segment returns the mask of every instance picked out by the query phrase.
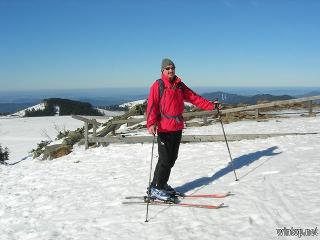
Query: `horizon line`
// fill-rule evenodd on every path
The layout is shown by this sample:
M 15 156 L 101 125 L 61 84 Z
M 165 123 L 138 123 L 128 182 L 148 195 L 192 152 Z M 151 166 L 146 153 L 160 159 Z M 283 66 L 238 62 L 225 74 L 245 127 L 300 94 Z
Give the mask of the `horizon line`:
M 112 87 L 82 88 L 56 88 L 40 89 L 42 88 L 36 89 L 17 89 L 19 90 L 14 89 L 0 90 L 0 94 L 2 92 L 15 92 L 34 91 L 71 91 L 69 90 L 76 91 L 88 91 L 92 90 L 117 89 L 121 90 L 126 89 L 142 89 L 146 88 L 148 89 L 151 87 L 137 86 L 139 87 L 133 86 L 135 87 Z M 192 88 L 237 88 L 241 89 L 250 88 L 264 89 L 262 88 L 271 89 L 298 89 L 296 88 L 312 89 L 310 88 L 320 89 L 320 86 L 192 86 Z

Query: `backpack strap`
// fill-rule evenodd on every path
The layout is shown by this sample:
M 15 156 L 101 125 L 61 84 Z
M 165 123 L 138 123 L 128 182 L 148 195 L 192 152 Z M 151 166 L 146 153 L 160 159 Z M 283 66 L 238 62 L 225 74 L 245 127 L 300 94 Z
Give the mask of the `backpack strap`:
M 157 80 L 159 84 L 159 100 L 161 100 L 163 94 L 164 88 L 164 83 L 162 79 L 161 78 Z
M 164 88 L 164 83 L 162 79 L 161 78 L 156 81 L 159 83 L 159 97 L 160 101 L 163 95 L 164 90 L 165 86 Z M 184 90 L 182 82 L 179 82 L 177 86 L 177 88 L 182 89 L 182 91 Z

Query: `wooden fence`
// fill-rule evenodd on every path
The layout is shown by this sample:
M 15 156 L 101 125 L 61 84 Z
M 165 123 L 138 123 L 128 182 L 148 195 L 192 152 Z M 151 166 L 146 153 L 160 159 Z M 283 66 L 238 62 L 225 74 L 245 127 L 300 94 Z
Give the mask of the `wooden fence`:
M 152 142 L 153 138 L 152 136 L 125 136 L 121 135 L 115 136 L 97 137 L 97 127 L 101 125 L 95 118 L 73 115 L 72 117 L 76 119 L 84 122 L 85 135 L 85 146 L 86 150 L 89 146 L 89 143 L 131 143 Z M 259 112 L 261 109 L 278 106 L 288 105 L 297 103 L 308 102 L 308 113 L 311 117 L 313 113 L 312 102 L 320 99 L 320 96 L 313 96 L 302 98 L 289 100 L 275 101 L 272 102 L 227 109 L 219 111 L 222 115 L 226 115 L 238 112 L 247 111 L 255 111 L 256 118 L 260 117 L 259 116 Z M 275 134 L 233 134 L 227 136 L 229 141 L 235 141 L 244 139 L 265 138 L 274 136 L 293 135 L 299 135 L 303 133 L 284 133 L 286 134 L 277 133 Z M 203 142 L 224 141 L 223 135 L 184 135 L 182 138 L 182 142 Z M 217 113 L 216 111 L 201 111 L 197 112 L 187 112 L 183 114 L 183 117 L 187 119 L 193 117 L 203 117 L 204 121 L 210 116 L 216 117 Z M 146 121 L 145 117 L 139 117 L 141 118 L 136 118 L 121 120 L 111 120 L 110 124 L 114 125 L 127 124 L 136 124 L 141 122 Z M 93 127 L 92 137 L 89 137 L 89 125 L 90 123 Z M 316 134 L 314 133 L 307 133 L 310 134 Z

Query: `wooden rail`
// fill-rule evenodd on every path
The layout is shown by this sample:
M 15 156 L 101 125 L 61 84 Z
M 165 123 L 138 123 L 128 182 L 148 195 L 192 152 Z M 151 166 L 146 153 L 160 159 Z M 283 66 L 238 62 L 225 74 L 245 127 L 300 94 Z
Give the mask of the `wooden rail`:
M 145 142 L 152 143 L 153 139 L 153 136 L 128 136 L 118 135 L 120 136 L 106 137 L 93 137 L 89 138 L 89 142 L 92 143 L 100 142 L 103 143 L 143 143 Z M 230 141 L 251 140 L 259 138 L 262 139 L 273 137 L 293 135 L 300 135 L 319 134 L 317 133 L 269 133 L 267 134 L 228 134 L 227 138 L 229 142 Z M 182 143 L 195 142 L 216 142 L 225 141 L 224 136 L 222 135 L 183 135 L 181 141 Z
M 108 143 L 114 143 L 118 142 L 129 143 L 148 142 L 152 142 L 152 136 L 144 136 L 126 137 L 122 136 L 108 137 L 97 137 L 96 129 L 101 123 L 97 122 L 96 119 L 91 119 L 88 117 L 73 115 L 72 117 L 76 119 L 80 120 L 84 122 L 85 134 L 85 148 L 87 149 L 90 143 L 97 143 L 101 142 Z M 244 111 L 250 111 L 255 110 L 256 117 L 260 116 L 259 115 L 259 110 L 265 108 L 304 102 L 308 102 L 309 116 L 313 115 L 312 114 L 312 101 L 320 99 L 320 96 L 311 96 L 313 97 L 308 97 L 296 99 L 277 101 L 266 103 L 259 104 L 240 107 L 230 109 L 220 110 L 221 114 L 227 114 Z M 219 141 L 223 141 L 222 135 L 191 135 L 182 137 L 182 142 L 204 142 Z M 254 135 L 246 134 L 236 134 L 228 136 L 228 140 L 232 141 L 247 139 L 260 138 L 265 137 L 289 135 L 297 135 L 300 133 L 291 133 L 287 134 L 252 134 Z M 198 112 L 191 112 L 183 113 L 183 118 L 198 117 L 203 117 L 205 121 L 208 116 L 216 116 L 218 111 L 200 111 Z M 133 123 L 139 123 L 147 120 L 144 116 L 139 118 L 135 118 L 122 120 L 112 120 L 111 123 L 115 125 Z M 90 123 L 93 127 L 93 136 L 89 138 L 88 127 Z
M 222 110 L 221 109 L 221 114 L 226 114 L 244 111 L 249 111 L 266 108 L 297 103 L 304 102 L 309 102 L 309 115 L 313 114 L 312 113 L 312 101 L 320 99 L 320 96 L 311 96 L 313 97 L 308 97 L 296 99 L 286 100 L 276 101 L 268 103 L 259 104 L 240 107 L 230 109 Z M 183 118 L 194 117 L 215 116 L 217 115 L 217 111 L 201 111 L 197 112 L 191 112 L 183 113 Z M 136 118 L 124 120 L 115 120 L 111 122 L 114 124 L 137 123 L 141 122 L 146 121 L 146 117 L 142 117 L 140 118 Z

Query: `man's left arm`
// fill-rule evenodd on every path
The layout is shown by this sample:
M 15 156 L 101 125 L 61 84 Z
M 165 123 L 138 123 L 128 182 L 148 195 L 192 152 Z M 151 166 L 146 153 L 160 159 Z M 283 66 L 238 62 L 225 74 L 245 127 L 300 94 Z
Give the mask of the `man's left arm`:
M 184 100 L 193 104 L 199 108 L 203 109 L 204 110 L 214 110 L 215 108 L 215 104 L 204 98 L 199 95 L 186 86 L 183 82 L 182 84 L 184 97 Z

